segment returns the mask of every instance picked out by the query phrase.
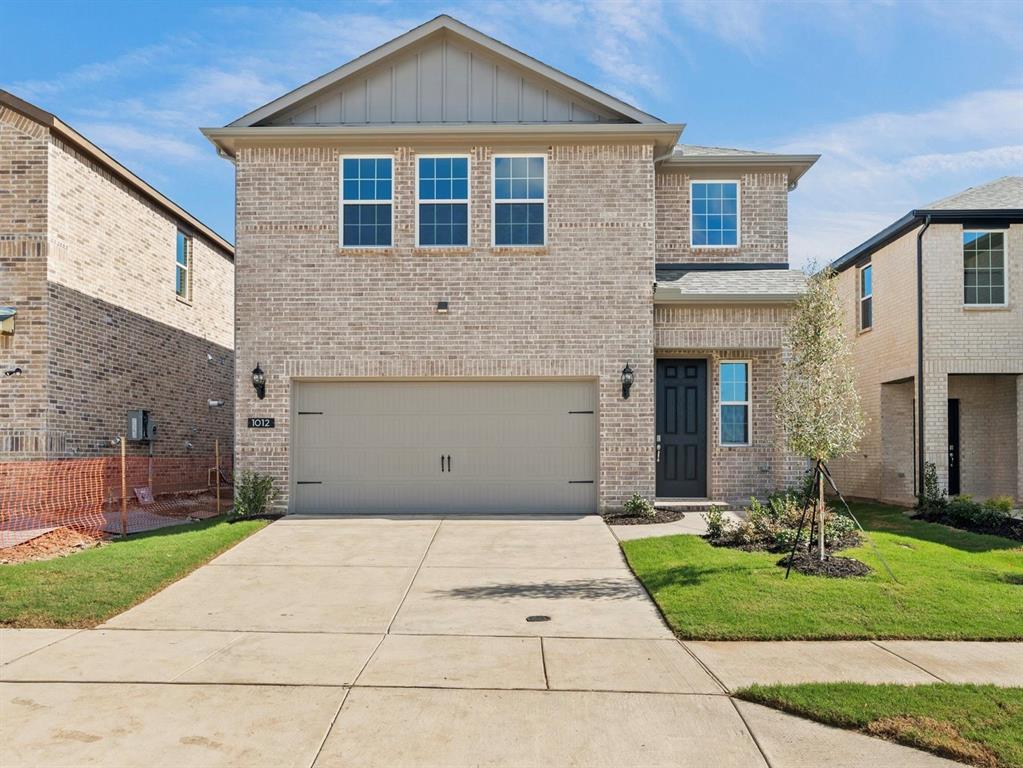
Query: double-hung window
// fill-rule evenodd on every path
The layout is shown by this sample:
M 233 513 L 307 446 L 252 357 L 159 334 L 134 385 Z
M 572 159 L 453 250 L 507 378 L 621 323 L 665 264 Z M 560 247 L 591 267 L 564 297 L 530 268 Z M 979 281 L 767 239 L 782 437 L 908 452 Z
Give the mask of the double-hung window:
M 346 247 L 390 247 L 392 242 L 393 163 L 390 157 L 343 157 L 341 164 L 341 205 L 342 209 L 341 246 Z
M 720 408 L 720 445 L 744 446 L 750 444 L 750 384 L 749 377 L 750 365 L 748 361 L 722 361 L 719 366 Z
M 735 181 L 693 181 L 690 188 L 691 214 L 691 246 L 696 247 L 735 247 L 739 245 L 739 184 Z
M 190 301 L 191 282 L 190 278 L 192 257 L 192 252 L 190 238 L 183 232 L 178 230 L 176 234 L 175 286 L 176 296 L 185 301 Z
M 860 269 L 859 274 L 859 304 L 860 308 L 859 317 L 859 325 L 860 331 L 865 331 L 871 329 L 873 324 L 872 313 L 872 264 L 867 264 Z
M 546 191 L 545 160 L 544 156 L 495 156 L 493 174 L 494 182 L 493 235 L 494 246 L 541 246 L 545 244 L 545 225 Z
M 417 245 L 426 247 L 439 246 L 467 246 L 469 242 L 468 202 L 469 198 L 468 157 L 462 156 L 447 157 L 421 156 L 417 160 L 417 210 L 418 214 Z
M 964 231 L 963 236 L 964 268 L 964 304 L 970 306 L 1005 306 L 1007 302 L 1004 231 Z

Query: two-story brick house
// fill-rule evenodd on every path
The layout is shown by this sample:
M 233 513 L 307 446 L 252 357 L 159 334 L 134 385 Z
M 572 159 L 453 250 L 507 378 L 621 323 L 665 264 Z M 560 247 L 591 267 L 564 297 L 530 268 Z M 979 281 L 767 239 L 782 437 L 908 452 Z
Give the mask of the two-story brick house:
M 680 145 L 681 125 L 662 121 L 443 15 L 221 128 L 203 130 L 237 171 L 236 300 L 237 381 L 236 460 L 239 466 L 273 474 L 292 512 L 587 512 L 621 505 L 633 492 L 657 498 L 742 499 L 794 481 L 802 465 L 788 456 L 774 421 L 771 394 L 783 357 L 783 323 L 803 284 L 801 273 L 787 269 L 787 196 L 816 158 Z M 266 387 L 255 387 L 250 373 L 257 369 Z
M 1008 496 L 1023 500 L 1023 233 L 1023 177 L 1007 177 L 962 192 L 913 211 L 835 261 L 857 376 L 857 386 L 867 418 L 867 430 L 858 453 L 834 463 L 832 470 L 846 494 L 909 504 L 918 492 L 925 463 L 934 463 L 941 489 L 977 497 Z
M 111 442 L 127 432 L 128 410 L 147 410 L 158 430 L 154 442 L 132 442 L 128 452 L 181 456 L 211 456 L 217 438 L 229 456 L 233 431 L 233 246 L 57 117 L 9 93 L 0 93 L 0 462 L 109 456 L 119 451 Z

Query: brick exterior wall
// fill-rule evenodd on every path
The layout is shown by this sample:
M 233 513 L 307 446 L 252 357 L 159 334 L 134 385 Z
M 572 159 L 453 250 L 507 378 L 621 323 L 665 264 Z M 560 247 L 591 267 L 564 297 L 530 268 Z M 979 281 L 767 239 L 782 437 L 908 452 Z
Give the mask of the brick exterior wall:
M 712 500 L 743 504 L 752 496 L 764 497 L 772 491 L 798 484 L 806 463 L 787 452 L 783 433 L 775 421 L 774 394 L 780 380 L 784 355 L 785 328 L 792 307 L 783 305 L 723 305 L 717 306 L 660 304 L 654 310 L 656 355 L 660 358 L 700 358 L 708 360 L 708 495 Z M 726 360 L 746 360 L 751 364 L 750 446 L 721 446 L 720 441 L 720 396 L 718 364 Z
M 712 171 L 690 172 L 660 168 L 656 175 L 656 256 L 659 263 L 788 263 L 788 235 L 787 220 L 788 176 L 782 172 L 728 171 Z M 690 244 L 690 181 L 702 179 L 736 179 L 739 183 L 740 223 L 739 248 L 693 248 Z
M 653 433 L 654 411 L 652 291 L 654 276 L 654 178 L 651 146 L 555 146 L 544 149 L 548 165 L 548 246 L 541 248 L 490 248 L 491 147 L 471 147 L 471 246 L 457 249 L 415 249 L 414 147 L 387 148 L 394 158 L 394 249 L 340 251 L 338 233 L 339 148 L 243 148 L 237 155 L 237 392 L 236 445 L 238 466 L 270 473 L 288 491 L 291 383 L 295 377 L 584 377 L 599 381 L 600 417 L 600 505 L 619 506 L 632 492 L 654 495 Z M 268 375 L 266 400 L 257 400 L 248 377 L 257 361 Z M 620 371 L 627 361 L 636 370 L 636 382 L 629 400 L 621 399 Z M 250 415 L 275 417 L 275 430 L 246 430 L 243 424 Z M 441 317 L 434 312 L 438 300 L 448 300 L 451 313 Z
M 962 492 L 980 498 L 1005 495 L 1015 498 L 1018 484 L 1017 427 L 1017 377 L 1005 375 L 953 375 L 948 377 L 948 397 L 960 399 L 960 479 Z
M 916 231 L 912 231 L 873 254 L 873 330 L 858 331 L 858 268 L 849 268 L 839 275 L 839 288 L 857 372 L 857 386 L 867 419 L 867 431 L 857 454 L 833 463 L 833 472 L 848 495 L 912 504 L 914 471 L 907 475 L 907 467 L 912 465 L 913 442 L 906 441 L 907 417 L 913 419 L 917 365 L 916 277 Z M 955 387 L 974 386 L 973 375 L 1005 375 L 1007 391 L 1023 372 L 1023 258 L 1023 227 L 1013 224 L 1006 237 L 1009 307 L 997 309 L 968 309 L 963 306 L 962 225 L 935 224 L 924 234 L 925 422 L 925 458 L 936 465 L 941 488 L 948 488 L 947 401 L 950 395 L 950 376 L 971 374 L 969 383 L 956 383 Z M 1013 421 L 1005 428 L 1016 433 L 1016 449 L 1007 438 L 996 452 L 989 446 L 985 456 L 997 466 L 992 475 L 1015 478 L 1018 499 L 1023 468 L 1018 447 L 1023 438 L 1023 421 L 1008 408 L 1008 395 L 995 395 L 995 389 L 980 387 L 985 408 L 994 409 Z M 962 490 L 984 499 L 989 483 L 963 476 Z M 962 466 L 978 461 L 976 456 L 968 457 L 964 441 Z M 899 391 L 884 395 L 884 387 L 899 383 Z M 1014 483 L 1010 480 L 995 484 L 1010 489 Z M 906 395 L 914 400 L 907 413 Z
M 17 329 L 6 350 L 0 347 L 0 366 L 10 360 L 22 366 L 26 374 L 0 382 L 4 390 L 0 412 L 1 459 L 101 456 L 117 452 L 109 441 L 126 430 L 126 411 L 137 407 L 150 410 L 159 432 L 154 448 L 156 455 L 184 454 L 189 441 L 195 454 L 211 454 L 215 438 L 229 456 L 233 437 L 233 265 L 228 257 L 197 233 L 192 236 L 192 302 L 178 301 L 173 287 L 177 221 L 135 190 L 31 120 L 9 111 L 0 115 L 0 174 L 7 169 L 8 147 L 14 142 L 23 154 L 31 149 L 32 184 L 24 182 L 23 160 L 15 160 L 13 173 L 0 175 L 0 199 L 17 200 L 17 219 L 0 221 L 0 258 L 4 267 L 0 304 L 18 307 Z M 8 289 L 8 262 L 23 288 Z M 222 408 L 209 409 L 210 398 L 226 401 Z M 131 453 L 146 452 L 146 446 L 131 445 Z

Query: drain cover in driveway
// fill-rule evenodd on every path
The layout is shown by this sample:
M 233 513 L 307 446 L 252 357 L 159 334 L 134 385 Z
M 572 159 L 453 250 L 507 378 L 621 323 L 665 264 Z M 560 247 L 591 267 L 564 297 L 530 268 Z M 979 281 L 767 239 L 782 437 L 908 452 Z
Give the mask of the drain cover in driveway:
M 550 617 L 543 615 L 534 615 L 530 616 L 526 616 L 526 622 L 543 622 L 550 621 Z

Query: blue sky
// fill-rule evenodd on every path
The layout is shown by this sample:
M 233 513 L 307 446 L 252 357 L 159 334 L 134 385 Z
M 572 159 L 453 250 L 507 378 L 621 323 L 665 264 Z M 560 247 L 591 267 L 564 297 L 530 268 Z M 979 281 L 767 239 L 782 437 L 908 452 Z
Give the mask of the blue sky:
M 564 71 L 631 102 L 665 120 L 687 123 L 684 142 L 778 151 L 819 152 L 824 156 L 790 197 L 792 262 L 829 261 L 913 207 L 1006 174 L 1023 174 L 1023 2 L 779 2 L 518 0 L 514 2 L 299 2 L 289 3 L 159 2 L 0 2 L 0 86 L 53 112 L 224 235 L 233 237 L 233 170 L 198 133 L 198 126 L 219 126 L 440 13 L 447 13 Z

